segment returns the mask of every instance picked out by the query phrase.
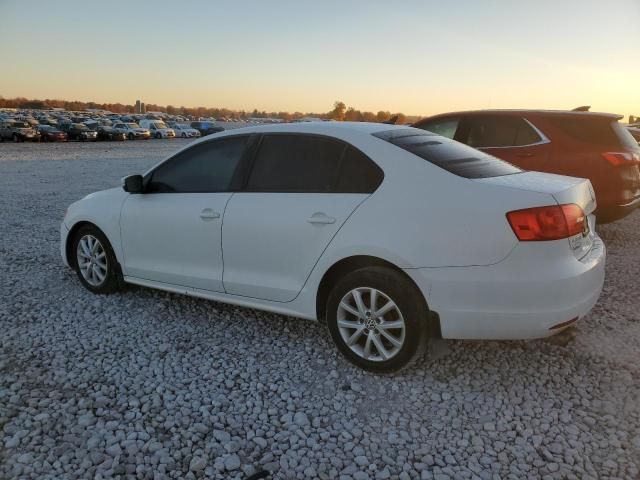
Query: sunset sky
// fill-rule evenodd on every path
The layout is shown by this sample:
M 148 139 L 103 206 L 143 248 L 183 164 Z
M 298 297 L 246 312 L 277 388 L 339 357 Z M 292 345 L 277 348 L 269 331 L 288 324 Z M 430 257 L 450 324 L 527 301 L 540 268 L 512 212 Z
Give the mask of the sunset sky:
M 360 110 L 386 110 L 423 115 L 461 109 L 498 108 L 568 108 L 592 104 L 592 110 L 640 115 L 640 0 L 432 1 L 277 1 L 242 0 L 230 1 L 82 1 L 0 0 L 0 96 L 133 103 L 136 99 L 161 105 L 223 107 L 248 110 L 326 112 L 337 99 Z

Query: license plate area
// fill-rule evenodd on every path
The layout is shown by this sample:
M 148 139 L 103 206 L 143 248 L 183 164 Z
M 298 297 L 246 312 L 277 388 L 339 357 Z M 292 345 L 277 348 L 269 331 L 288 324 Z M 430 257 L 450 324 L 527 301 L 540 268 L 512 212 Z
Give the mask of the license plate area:
M 589 253 L 593 246 L 595 234 L 595 215 L 592 214 L 587 216 L 587 220 L 585 223 L 585 228 L 583 232 L 569 238 L 569 244 L 576 258 L 580 259 Z

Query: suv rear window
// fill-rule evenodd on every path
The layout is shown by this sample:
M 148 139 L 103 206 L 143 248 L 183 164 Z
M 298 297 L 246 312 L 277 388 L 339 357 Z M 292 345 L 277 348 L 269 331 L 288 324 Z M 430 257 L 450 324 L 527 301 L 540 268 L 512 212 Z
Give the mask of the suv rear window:
M 557 117 L 550 120 L 562 131 L 569 136 L 578 141 L 595 145 L 606 147 L 621 147 L 637 149 L 638 145 L 631 134 L 616 120 L 611 120 L 611 118 L 585 116 L 584 118 L 568 117 Z
M 508 175 L 522 172 L 522 170 L 509 163 L 455 141 L 421 130 L 410 128 L 396 129 L 378 132 L 373 135 L 392 144 L 412 153 L 449 172 L 464 178 L 482 178 Z

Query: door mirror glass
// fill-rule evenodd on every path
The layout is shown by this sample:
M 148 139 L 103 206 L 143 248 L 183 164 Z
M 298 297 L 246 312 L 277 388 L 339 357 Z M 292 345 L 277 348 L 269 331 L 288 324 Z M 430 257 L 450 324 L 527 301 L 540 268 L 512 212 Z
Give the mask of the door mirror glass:
M 143 179 L 142 175 L 131 175 L 123 179 L 123 190 L 129 193 L 136 194 L 143 193 Z

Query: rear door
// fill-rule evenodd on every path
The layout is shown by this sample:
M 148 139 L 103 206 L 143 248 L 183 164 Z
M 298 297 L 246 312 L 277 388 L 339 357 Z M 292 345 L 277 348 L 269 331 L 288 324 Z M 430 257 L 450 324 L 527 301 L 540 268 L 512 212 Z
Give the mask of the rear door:
M 224 257 L 224 288 L 227 293 L 281 302 L 291 301 L 297 296 L 318 259 L 331 240 L 350 215 L 382 181 L 382 171 L 369 159 L 353 147 L 330 137 L 296 134 L 269 134 L 262 137 L 244 191 L 235 193 L 229 202 L 225 213 L 222 238 Z
M 551 144 L 541 131 L 534 126 L 534 124 L 520 115 L 488 115 L 467 115 L 463 117 L 457 130 L 455 139 L 526 170 L 543 171 L 553 171 L 549 162 L 549 156 L 551 149 Z

